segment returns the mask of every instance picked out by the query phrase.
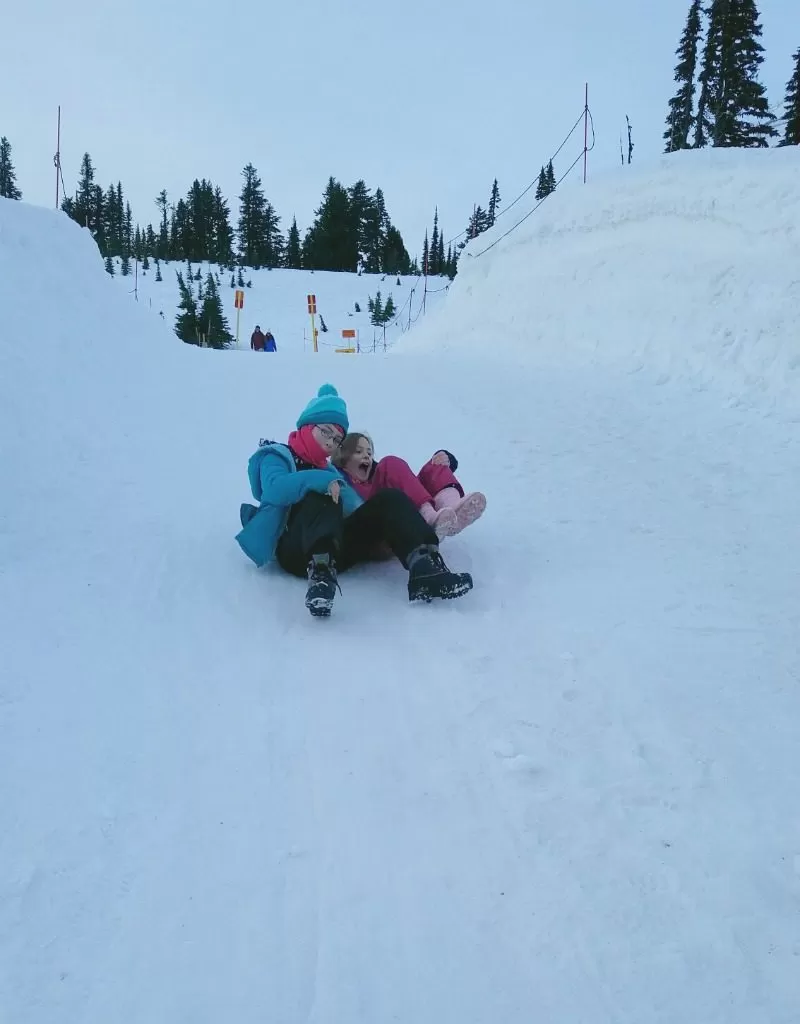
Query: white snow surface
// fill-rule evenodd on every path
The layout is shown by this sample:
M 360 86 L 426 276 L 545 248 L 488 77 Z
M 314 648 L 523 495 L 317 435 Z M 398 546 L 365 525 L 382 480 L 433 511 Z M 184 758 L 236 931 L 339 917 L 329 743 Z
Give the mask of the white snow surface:
M 800 146 L 777 150 L 711 150 L 682 152 L 579 187 L 565 187 L 546 199 L 511 235 L 501 237 L 535 205 L 532 199 L 520 202 L 466 248 L 447 303 L 408 338 L 409 346 L 495 354 L 508 349 L 527 363 L 606 367 L 651 371 L 661 383 L 678 378 L 696 389 L 712 388 L 732 402 L 800 417 Z
M 800 1005 L 800 466 L 793 370 L 798 321 L 786 294 L 796 252 L 797 192 L 785 193 L 785 233 L 755 227 L 774 207 L 789 157 L 760 163 L 760 190 L 747 186 L 750 160 L 721 156 L 718 169 L 684 160 L 656 173 L 609 188 L 619 204 L 550 207 L 552 256 L 543 258 L 539 225 L 525 241 L 511 237 L 458 278 L 439 323 L 432 315 L 392 358 L 217 352 L 186 346 L 107 277 L 91 239 L 63 216 L 0 200 L 0 889 L 0 1021 L 4 1024 L 496 1024 L 677 1024 L 796 1024 Z M 458 454 L 463 484 L 487 492 L 485 517 L 442 547 L 450 565 L 474 572 L 476 590 L 458 602 L 411 608 L 398 562 L 366 566 L 345 574 L 330 622 L 312 621 L 303 607 L 303 584 L 273 569 L 255 570 L 234 544 L 239 501 L 247 500 L 246 461 L 261 436 L 284 436 L 322 381 L 333 380 L 348 401 L 352 423 L 416 466 L 441 445 Z M 683 298 L 668 325 L 646 260 L 656 248 L 669 296 Z M 721 180 L 730 184 L 724 215 L 688 222 L 680 195 L 709 212 Z M 742 332 L 737 352 L 721 347 L 724 295 Z M 711 272 L 727 262 L 746 296 Z M 765 313 L 773 331 L 755 343 Z
M 334 352 L 336 348 L 354 345 L 364 354 L 380 353 L 394 346 L 411 325 L 419 321 L 424 301 L 426 314 L 440 308 L 450 286 L 448 277 L 432 277 L 427 280 L 412 276 L 260 268 L 243 270 L 244 288 L 231 287 L 231 272 L 216 265 L 205 262 L 191 264 L 193 292 L 196 297 L 200 283 L 193 278 L 199 269 L 203 285 L 210 271 L 218 279 L 224 314 L 232 335 L 236 336 L 237 312 L 235 308 L 235 292 L 244 291 L 244 306 L 239 315 L 239 348 L 249 350 L 251 335 L 257 323 L 265 331 L 272 330 L 280 352 L 314 352 L 307 296 L 313 293 L 317 303 L 315 326 L 318 332 L 318 348 Z M 179 311 L 178 270 L 187 280 L 189 268 L 186 263 L 167 262 L 161 265 L 162 281 L 156 281 L 155 262 L 145 272 L 140 265 L 137 274 L 121 275 L 121 261 L 116 258 L 114 282 L 117 288 L 172 327 Z M 368 302 L 379 294 L 383 307 L 391 296 L 397 312 L 384 330 L 371 324 Z M 342 330 L 356 330 L 356 340 L 342 337 Z

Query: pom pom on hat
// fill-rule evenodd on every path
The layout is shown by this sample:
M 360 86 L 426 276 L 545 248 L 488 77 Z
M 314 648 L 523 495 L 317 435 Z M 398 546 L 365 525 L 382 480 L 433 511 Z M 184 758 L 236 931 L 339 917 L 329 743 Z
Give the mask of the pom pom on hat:
M 310 401 L 298 418 L 296 425 L 298 429 L 307 424 L 316 424 L 329 423 L 339 426 L 347 433 L 349 426 L 349 421 L 345 402 L 339 395 L 337 390 L 331 383 L 325 383 L 319 388 L 317 396 Z

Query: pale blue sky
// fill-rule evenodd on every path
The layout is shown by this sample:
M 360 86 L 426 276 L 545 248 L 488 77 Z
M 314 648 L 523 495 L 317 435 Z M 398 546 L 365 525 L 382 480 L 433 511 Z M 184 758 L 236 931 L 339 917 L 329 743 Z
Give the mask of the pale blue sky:
M 447 238 L 462 230 L 474 201 L 485 202 L 495 175 L 507 202 L 533 177 L 582 110 L 585 79 L 598 136 L 589 175 L 619 167 L 619 137 L 627 112 L 634 126 L 635 160 L 643 163 L 660 153 L 677 45 L 690 0 L 534 0 L 344 1 L 239 2 L 234 10 L 206 0 L 139 0 L 134 4 L 26 0 L 3 23 L 0 52 L 4 86 L 0 100 L 0 134 L 8 135 L 25 200 L 53 206 L 56 107 L 62 104 L 62 163 L 67 190 L 74 191 L 82 153 L 91 152 L 102 185 L 121 179 L 139 222 L 158 219 L 153 199 L 165 187 L 173 200 L 184 194 L 195 176 L 219 183 L 236 211 L 242 166 L 252 160 L 286 228 L 295 213 L 302 231 L 308 226 L 329 174 L 349 184 L 360 177 L 385 191 L 388 209 L 414 255 L 437 202 Z M 766 58 L 762 78 L 779 115 L 793 54 L 800 44 L 799 0 L 760 0 Z M 557 174 L 581 151 L 578 133 L 556 166 Z

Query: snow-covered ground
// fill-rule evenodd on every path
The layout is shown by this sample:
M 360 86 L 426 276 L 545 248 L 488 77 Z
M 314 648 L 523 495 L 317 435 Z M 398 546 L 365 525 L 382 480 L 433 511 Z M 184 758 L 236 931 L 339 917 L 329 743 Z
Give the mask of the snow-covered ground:
M 317 301 L 318 347 L 332 351 L 354 344 L 350 338 L 343 339 L 341 330 L 356 330 L 356 347 L 366 354 L 390 349 L 423 316 L 441 307 L 451 281 L 445 277 L 423 279 L 412 276 L 264 269 L 244 269 L 242 279 L 251 286 L 244 289 L 244 307 L 240 314 L 239 347 L 248 350 L 251 333 L 257 323 L 264 331 L 272 330 L 280 351 L 313 352 L 311 322 L 308 313 L 307 294 L 315 294 Z M 137 275 L 120 275 L 121 262 L 117 258 L 115 281 L 117 287 L 146 309 L 174 327 L 180 298 L 176 271 L 187 277 L 187 263 L 166 263 L 161 265 L 162 281 L 156 281 L 155 262 L 146 273 L 140 266 Z M 232 335 L 236 335 L 235 287 L 231 287 L 231 273 L 209 263 L 191 264 L 193 273 L 200 270 L 203 284 L 209 271 L 217 275 L 224 310 Z M 385 330 L 371 325 L 368 302 L 379 293 L 383 307 L 391 295 L 397 313 Z M 193 280 L 192 284 L 195 296 L 200 283 Z
M 569 187 L 552 195 L 514 233 L 501 238 L 531 207 L 522 204 L 468 246 L 444 308 L 425 318 L 404 344 L 409 348 L 463 353 L 478 350 L 492 359 L 500 352 L 532 364 L 579 365 L 650 371 L 662 382 L 679 379 L 694 389 L 710 388 L 732 401 L 800 418 L 800 147 L 777 150 L 711 150 L 677 153 L 584 187 Z
M 639 188 L 600 190 L 597 230 L 566 206 L 552 227 L 552 265 L 540 259 L 537 238 L 496 248 L 456 281 L 441 321 L 431 317 L 385 360 L 283 351 L 269 359 L 186 347 L 148 309 L 120 294 L 86 235 L 60 215 L 0 201 L 0 461 L 5 499 L 0 510 L 0 1011 L 2 1024 L 250 1024 L 444 1024 L 579 1022 L 583 1024 L 796 1024 L 800 997 L 800 555 L 800 427 L 793 421 L 798 321 L 785 297 L 796 261 L 798 194 L 786 191 L 784 236 L 692 225 L 689 248 L 654 175 L 649 186 L 661 219 L 637 232 L 638 260 L 608 260 L 616 232 L 629 235 L 645 201 Z M 442 548 L 453 567 L 474 572 L 476 590 L 454 604 L 410 608 L 398 564 L 371 565 L 344 575 L 331 622 L 310 620 L 299 581 L 249 565 L 233 542 L 248 456 L 260 437 L 285 434 L 317 385 L 331 378 L 349 402 L 352 426 L 371 429 L 379 448 L 419 462 L 441 445 L 458 454 L 463 482 L 489 495 L 485 518 Z M 761 164 L 759 191 L 741 185 L 749 170 L 721 155 L 740 216 L 760 224 L 788 167 L 783 153 Z M 748 355 L 714 341 L 729 314 L 749 341 L 772 293 L 771 371 L 753 388 Z M 641 342 L 661 308 L 647 267 L 656 249 L 683 304 L 672 325 Z M 712 209 L 702 169 L 682 161 L 662 181 Z M 710 268 L 728 261 L 749 293 L 724 305 Z M 576 330 L 592 309 L 593 334 Z M 742 265 L 755 244 L 761 260 Z

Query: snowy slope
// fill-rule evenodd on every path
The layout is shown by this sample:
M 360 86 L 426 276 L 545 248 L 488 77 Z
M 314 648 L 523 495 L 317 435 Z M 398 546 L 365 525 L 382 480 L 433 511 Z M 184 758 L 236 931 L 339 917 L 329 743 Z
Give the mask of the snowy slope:
M 760 406 L 726 404 L 678 376 L 656 386 L 657 367 L 631 375 L 626 360 L 579 359 L 573 350 L 507 345 L 502 360 L 465 341 L 471 322 L 509 325 L 495 298 L 507 276 L 523 274 L 508 252 L 502 278 L 485 262 L 486 285 L 464 278 L 447 314 L 453 326 L 386 361 L 325 354 L 260 360 L 176 344 L 170 328 L 120 292 L 84 233 L 62 216 L 0 201 L 0 462 L 5 500 L 0 510 L 0 1022 L 12 1024 L 221 1024 L 527 1023 L 534 1020 L 588 1024 L 794 1024 L 800 1002 L 800 815 L 800 651 L 797 428 L 773 415 L 780 387 Z M 387 563 L 347 573 L 330 624 L 312 623 L 302 605 L 302 583 L 248 565 L 233 541 L 247 458 L 260 436 L 282 434 L 323 379 L 333 379 L 349 401 L 352 423 L 372 429 L 379 447 L 419 462 L 442 444 L 459 454 L 464 482 L 489 494 L 487 515 L 444 549 L 450 563 L 475 573 L 476 590 L 452 606 L 408 607 L 401 567 Z M 716 323 L 711 279 L 692 314 L 701 327 Z M 599 343 L 622 344 L 600 319 Z M 598 265 L 587 231 L 585 260 Z
M 320 318 L 316 320 L 319 347 L 333 351 L 351 343 L 342 339 L 342 329 L 357 331 L 357 344 L 364 353 L 384 352 L 384 330 L 371 325 L 367 301 L 379 292 L 384 306 L 391 295 L 397 310 L 397 321 L 387 325 L 385 341 L 387 349 L 395 344 L 412 321 L 418 319 L 423 302 L 424 280 L 411 276 L 342 273 L 277 269 L 245 269 L 242 279 L 252 285 L 244 288 L 245 304 L 240 317 L 239 347 L 249 351 L 249 338 L 256 324 L 274 333 L 280 351 L 299 352 L 313 350 L 310 319 L 307 312 L 307 294 L 316 294 L 318 311 L 329 330 L 322 332 Z M 162 282 L 155 281 L 155 264 L 146 272 L 139 268 L 137 276 L 120 274 L 120 261 L 116 260 L 117 275 L 113 278 L 118 288 L 169 324 L 174 325 L 180 299 L 176 271 L 187 277 L 187 264 L 162 263 Z M 209 271 L 218 275 L 224 309 L 232 334 L 236 334 L 235 288 L 230 287 L 231 274 L 215 265 L 194 263 L 191 268 L 195 274 L 200 268 L 203 282 Z M 447 278 L 431 278 L 427 283 L 425 302 L 426 315 L 441 306 L 450 282 Z M 196 295 L 199 282 L 192 283 Z
M 462 353 L 468 350 L 565 365 L 615 366 L 629 371 L 648 370 L 663 382 L 678 377 L 697 389 L 712 388 L 732 401 L 800 416 L 800 149 L 791 147 L 781 150 L 684 152 L 578 187 L 556 192 L 511 235 L 500 237 L 535 204 L 523 202 L 467 247 L 447 303 L 408 338 L 408 345 Z

